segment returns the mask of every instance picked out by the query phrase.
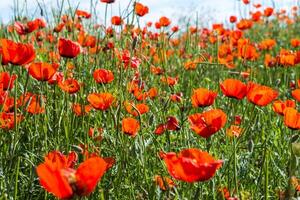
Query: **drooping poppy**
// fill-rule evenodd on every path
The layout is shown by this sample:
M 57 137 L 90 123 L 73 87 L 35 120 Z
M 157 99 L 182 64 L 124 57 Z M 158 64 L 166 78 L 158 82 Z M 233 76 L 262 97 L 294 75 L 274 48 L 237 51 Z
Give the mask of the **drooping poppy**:
M 219 130 L 225 126 L 227 120 L 227 116 L 222 110 L 218 109 L 211 109 L 213 110 L 206 111 L 202 113 L 198 113 L 190 115 L 188 118 L 190 125 L 190 127 L 194 132 L 202 137 L 207 138 L 219 131 Z
M 80 89 L 80 85 L 77 80 L 72 78 L 68 78 L 68 79 L 61 81 L 63 80 L 58 81 L 58 86 L 64 91 L 70 94 L 73 94 L 79 91 Z
M 137 120 L 133 118 L 127 117 L 129 118 L 124 118 L 122 121 L 122 129 L 123 133 L 124 133 L 133 137 L 135 137 L 137 134 L 140 128 L 140 124 L 139 124 L 138 120 Z
M 200 88 L 193 90 L 193 93 L 191 97 L 193 107 L 203 107 L 212 105 L 214 103 L 215 99 L 217 96 L 217 92 L 211 91 L 205 88 Z
M 58 68 L 59 68 L 59 64 L 55 63 L 52 64 L 43 62 L 39 62 L 35 63 L 31 63 L 28 68 L 28 73 L 34 78 L 39 81 L 46 81 L 50 80 L 55 73 L 56 73 Z
M 220 83 L 220 87 L 223 94 L 228 97 L 235 98 L 239 100 L 243 99 L 247 94 L 247 88 L 246 83 L 245 85 L 242 81 L 235 79 L 227 79 Z
M 0 85 L 2 85 L 2 89 L 5 90 L 10 90 L 12 89 L 14 85 L 14 81 L 16 80 L 17 76 L 18 75 L 14 74 L 11 75 L 7 72 L 1 72 L 0 75 Z
M 284 111 L 284 122 L 285 126 L 286 126 L 291 129 L 293 130 L 297 130 L 300 129 L 300 114 L 296 109 L 289 107 L 287 107 Z
M 104 69 L 96 69 L 93 74 L 93 76 L 96 82 L 99 83 L 105 84 L 110 83 L 114 80 L 114 75 L 112 71 Z
M 135 5 L 135 13 L 139 16 L 141 17 L 145 15 L 149 12 L 149 8 L 148 7 L 143 5 L 143 4 L 136 2 Z
M 190 149 L 184 149 L 177 155 L 173 152 L 165 153 L 160 151 L 160 156 L 165 162 L 168 171 L 171 176 L 176 179 L 187 182 L 191 182 L 206 181 L 210 179 L 214 176 L 216 172 L 222 165 L 223 161 L 221 160 L 215 160 L 211 155 L 204 151 L 193 148 Z
M 282 100 L 278 100 L 273 102 L 273 107 L 272 105 L 274 112 L 275 112 L 279 114 L 280 115 L 284 115 L 284 113 L 285 109 L 289 107 L 294 108 L 295 108 L 296 104 L 295 105 L 295 101 L 291 100 L 281 101 Z
M 275 99 L 277 98 L 278 94 L 278 92 L 269 87 L 262 85 L 257 84 L 252 82 L 249 82 L 247 88 L 248 88 L 247 99 L 252 103 L 259 106 L 266 106 L 270 103 Z
M 74 58 L 81 52 L 81 48 L 79 44 L 78 43 L 68 39 L 62 38 L 60 38 L 58 42 L 58 48 L 60 56 L 68 58 Z
M 33 46 L 30 44 L 16 43 L 10 40 L 6 39 L 1 39 L 0 42 L 0 53 L 2 60 L 2 64 L 4 65 L 8 65 L 6 64 L 10 63 L 14 65 L 23 65 L 27 64 L 31 62 L 35 59 L 35 52 Z
M 113 95 L 109 93 L 92 93 L 88 95 L 87 99 L 88 101 L 95 109 L 104 111 L 105 110 L 109 109 L 114 100 L 115 99 Z

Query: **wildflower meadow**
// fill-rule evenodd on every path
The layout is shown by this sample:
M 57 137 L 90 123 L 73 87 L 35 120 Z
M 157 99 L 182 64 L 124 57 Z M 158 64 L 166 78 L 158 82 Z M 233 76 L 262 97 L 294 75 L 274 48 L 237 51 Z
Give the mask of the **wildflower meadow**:
M 142 0 L 128 0 L 128 6 L 119 11 L 119 15 L 112 15 L 111 9 L 117 5 L 118 0 L 91 0 L 90 10 L 86 10 L 68 0 L 62 0 L 48 17 L 43 14 L 46 8 L 39 6 L 37 15 L 25 16 L 18 12 L 13 13 L 12 19 L 0 25 L 0 200 L 46 200 L 50 199 L 133 200 L 155 199 L 172 200 L 219 200 L 300 199 L 300 177 L 299 168 L 300 146 L 300 21 L 299 8 L 296 0 L 294 6 L 283 8 L 242 0 L 237 2 L 241 11 L 240 15 L 232 15 L 222 23 L 210 22 L 208 28 L 202 25 L 201 18 L 180 23 L 168 15 L 146 22 L 142 19 L 152 11 Z M 106 11 L 98 17 L 93 6 L 96 1 Z

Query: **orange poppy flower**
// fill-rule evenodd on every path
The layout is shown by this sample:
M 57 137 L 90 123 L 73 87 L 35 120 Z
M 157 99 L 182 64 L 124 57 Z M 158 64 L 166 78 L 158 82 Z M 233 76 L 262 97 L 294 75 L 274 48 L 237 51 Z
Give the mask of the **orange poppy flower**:
M 159 19 L 159 24 L 164 27 L 166 27 L 170 25 L 171 23 L 170 19 L 164 16 Z
M 143 4 L 136 2 L 135 5 L 135 13 L 139 16 L 141 17 L 145 15 L 149 12 L 149 8 L 148 7 L 143 5 Z
M 278 92 L 269 87 L 262 85 L 256 84 L 252 82 L 249 82 L 247 87 L 248 87 L 247 99 L 252 103 L 259 106 L 265 106 L 272 102 L 273 100 L 277 98 L 278 94 Z
M 136 117 L 136 116 L 144 114 L 148 112 L 149 111 L 149 107 L 145 104 L 143 103 L 134 105 L 134 104 L 127 101 L 125 101 L 124 104 L 126 111 Z
M 104 111 L 105 110 L 109 109 L 115 98 L 114 98 L 112 94 L 108 93 L 91 93 L 93 94 L 89 94 L 87 98 L 88 101 L 95 109 Z
M 247 88 L 246 83 L 245 85 L 242 81 L 235 79 L 227 79 L 220 83 L 220 87 L 223 94 L 228 97 L 233 98 L 235 98 L 239 100 L 243 99 L 246 96 L 247 92 Z
M 290 41 L 291 45 L 295 48 L 300 46 L 300 39 L 296 38 L 292 38 Z
M 3 90 L 10 90 L 12 89 L 14 85 L 14 81 L 16 80 L 17 76 L 18 75 L 14 74 L 11 75 L 7 72 L 1 72 L 0 75 L 0 85 L 1 85 Z
M 52 78 L 52 77 L 56 72 L 59 67 L 59 64 L 55 63 L 51 64 L 49 63 L 39 62 L 37 63 L 31 63 L 28 68 L 28 73 L 34 78 L 39 81 L 47 81 Z
M 157 88 L 153 87 L 154 88 L 150 88 L 147 93 L 147 96 L 152 99 L 153 99 L 158 95 L 158 91 Z
M 278 100 L 273 103 L 273 108 L 274 112 L 278 113 L 280 115 L 284 115 L 284 110 L 289 107 L 294 108 L 295 108 L 296 104 L 295 105 L 295 101 L 291 100 L 281 101 L 282 100 Z
M 140 128 L 140 124 L 139 124 L 138 120 L 128 117 L 130 118 L 124 118 L 122 121 L 122 131 L 126 134 L 131 136 L 134 137 L 136 136 Z
M 72 106 L 72 109 L 76 116 L 82 116 L 87 114 L 91 111 L 93 107 L 90 105 L 83 105 L 76 103 L 75 102 Z
M 160 151 L 160 157 L 164 160 L 167 167 L 168 171 L 173 178 L 187 182 L 191 182 L 206 181 L 210 179 L 214 176 L 216 172 L 222 165 L 223 161 L 221 160 L 216 160 L 210 155 L 206 152 L 196 149 L 193 148 L 189 149 L 184 149 L 177 155 L 173 152 L 165 153 Z
M 219 130 L 225 126 L 227 120 L 227 116 L 226 115 L 222 110 L 218 109 L 213 109 L 202 113 L 198 113 L 190 115 L 188 118 L 190 125 L 190 127 L 194 132 L 202 137 L 207 138 L 219 131 Z
M 3 129 L 13 129 L 15 125 L 15 115 L 12 111 L 12 113 L 1 112 L 3 113 L 0 113 L 0 128 Z M 19 123 L 24 119 L 23 115 L 19 114 L 17 114 L 16 117 L 16 123 Z
M 96 82 L 99 83 L 105 84 L 110 83 L 114 80 L 114 73 L 113 75 L 112 71 L 104 69 L 96 69 L 93 74 L 93 76 Z
M 28 44 L 16 43 L 10 40 L 6 39 L 1 39 L 0 42 L 0 53 L 2 60 L 2 64 L 4 65 L 8 65 L 6 64 L 10 63 L 14 65 L 23 65 L 27 64 L 31 62 L 35 59 L 35 52 L 33 46 L 30 44 Z
M 79 91 L 80 90 L 80 86 L 77 80 L 72 78 L 69 78 L 63 81 L 58 81 L 58 86 L 64 91 L 70 94 L 73 94 Z
M 300 89 L 296 89 L 292 91 L 292 94 L 293 98 L 299 102 L 300 102 Z
M 217 98 L 217 93 L 204 88 L 199 88 L 195 90 L 193 90 L 193 93 L 191 97 L 192 101 L 192 105 L 195 107 L 203 107 L 212 105 L 214 103 L 216 96 Z
M 76 10 L 75 14 L 79 17 L 82 17 L 88 19 L 91 17 L 91 14 L 85 11 L 81 10 Z
M 166 83 L 170 86 L 175 86 L 173 85 L 177 84 L 178 80 L 178 77 L 171 77 L 167 76 L 169 77 L 161 77 L 161 81 L 164 83 Z
M 176 186 L 176 185 L 173 180 L 167 177 L 163 177 L 158 175 L 156 175 L 155 174 L 154 179 L 156 183 L 156 185 L 158 185 L 161 190 L 166 191 L 168 189 L 170 189 Z
M 18 105 L 26 106 L 26 111 L 31 114 L 41 114 L 45 113 L 45 107 L 46 98 L 43 96 L 35 94 L 30 93 L 26 93 L 26 94 L 20 96 L 19 100 L 18 101 Z
M 287 107 L 284 111 L 284 124 L 289 128 L 293 130 L 296 130 L 300 129 L 300 114 L 296 109 L 289 107 Z
M 170 97 L 171 101 L 176 102 L 181 102 L 182 101 L 183 93 L 179 92 L 180 93 L 171 94 Z
M 250 29 L 253 25 L 253 24 L 252 20 L 244 19 L 243 19 L 239 21 L 236 25 L 237 28 L 241 30 L 243 30 Z
M 113 16 L 111 19 L 111 23 L 114 25 L 118 26 L 122 24 L 123 22 L 122 18 L 119 16 Z
M 79 44 L 76 42 L 74 42 L 71 40 L 63 38 L 60 38 L 58 42 L 58 48 L 60 56 L 68 58 L 74 58 L 81 52 L 81 48 Z
M 57 151 L 49 153 L 45 158 L 45 162 L 37 166 L 36 170 L 39 177 L 40 184 L 44 187 L 44 189 L 51 193 L 55 196 L 61 199 L 65 199 L 72 198 L 75 194 L 81 196 L 86 196 L 93 192 L 97 184 L 100 180 L 106 171 L 113 165 L 114 161 L 113 159 L 109 159 L 103 158 L 97 156 L 89 158 L 80 164 L 77 170 L 73 169 L 73 166 L 76 162 L 77 156 L 74 156 L 74 153 L 66 156 Z

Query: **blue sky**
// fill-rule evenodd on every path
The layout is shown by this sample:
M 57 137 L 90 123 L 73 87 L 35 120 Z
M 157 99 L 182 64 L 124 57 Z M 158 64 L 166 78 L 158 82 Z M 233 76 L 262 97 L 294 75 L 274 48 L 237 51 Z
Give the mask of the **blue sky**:
M 193 19 L 198 15 L 205 25 L 211 18 L 220 23 L 226 21 L 231 14 L 239 15 L 239 8 L 242 3 L 238 0 L 140 0 L 140 2 L 148 6 L 151 12 L 143 18 L 143 22 L 157 20 L 160 16 L 164 15 L 172 19 L 175 24 L 179 18 L 180 20 L 184 15 Z M 13 1 L 0 0 L 0 19 L 5 22 L 9 20 L 13 14 L 13 10 L 12 9 L 14 1 L 18 3 L 19 8 L 23 10 L 25 15 L 27 9 L 27 16 L 32 16 L 38 14 L 37 6 L 38 2 L 45 2 L 46 8 L 57 8 L 57 2 L 61 2 L 64 0 L 11 0 Z M 99 0 L 69 0 L 75 8 L 78 4 L 78 9 L 89 10 L 91 1 L 97 4 L 96 9 L 100 18 L 103 18 L 104 12 L 105 4 L 99 2 Z M 130 0 L 117 0 L 109 9 L 110 15 L 117 15 L 119 11 L 124 9 Z M 278 8 L 287 8 L 293 5 L 297 5 L 298 0 L 273 0 Z M 265 6 L 272 5 L 272 0 L 251 0 L 251 3 L 260 3 Z

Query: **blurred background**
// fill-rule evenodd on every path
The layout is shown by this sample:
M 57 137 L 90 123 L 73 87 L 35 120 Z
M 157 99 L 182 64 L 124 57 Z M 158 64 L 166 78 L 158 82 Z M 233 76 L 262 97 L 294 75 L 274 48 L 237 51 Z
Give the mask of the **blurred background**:
M 230 15 L 234 15 L 238 16 L 247 17 L 250 10 L 241 5 L 243 1 L 237 0 L 141 0 L 140 2 L 149 7 L 149 13 L 141 19 L 141 23 L 145 23 L 148 21 L 154 21 L 158 20 L 160 16 L 166 16 L 173 20 L 173 25 L 180 23 L 184 24 L 189 21 L 193 24 L 197 18 L 199 23 L 203 26 L 209 26 L 212 21 L 215 23 L 225 23 L 228 19 Z M 103 23 L 105 8 L 105 4 L 100 2 L 100 0 L 14 0 L 10 1 L 0 0 L 0 21 L 6 23 L 13 19 L 14 13 L 21 13 L 20 15 L 32 17 L 32 18 L 41 16 L 41 8 L 43 11 L 43 15 L 48 17 L 48 18 L 52 16 L 53 9 L 59 6 L 67 7 L 71 5 L 76 8 L 88 11 L 95 11 L 97 14 L 97 19 L 99 23 Z M 250 3 L 248 7 L 258 3 L 262 4 L 263 8 L 267 6 L 275 7 L 275 9 L 288 9 L 294 5 L 299 5 L 300 0 L 250 0 Z M 128 4 L 133 2 L 133 0 L 116 0 L 116 2 L 108 6 L 109 16 L 122 14 L 122 11 L 126 10 Z

